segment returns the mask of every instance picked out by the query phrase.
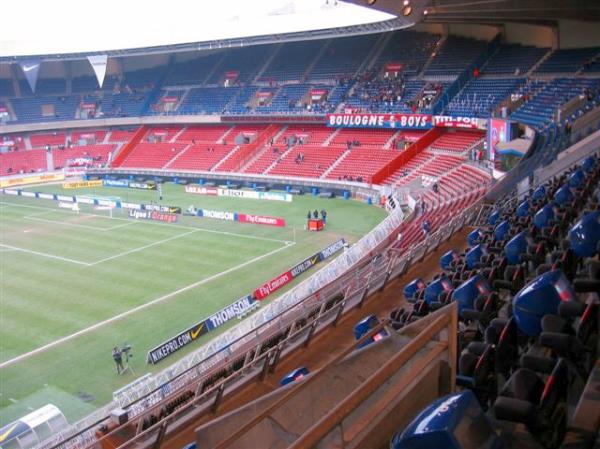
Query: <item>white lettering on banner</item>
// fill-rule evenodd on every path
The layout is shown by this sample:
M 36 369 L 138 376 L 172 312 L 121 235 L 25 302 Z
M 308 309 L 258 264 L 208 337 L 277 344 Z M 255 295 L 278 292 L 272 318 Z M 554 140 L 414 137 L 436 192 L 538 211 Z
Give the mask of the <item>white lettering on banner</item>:
M 324 259 L 328 258 L 336 252 L 340 250 L 344 247 L 345 241 L 344 239 L 340 239 L 327 247 L 320 252 L 321 258 Z
M 76 202 L 84 204 L 94 204 L 94 200 L 92 198 L 86 197 L 82 197 L 76 196 Z
M 69 196 L 59 195 L 57 195 L 57 199 L 60 201 L 68 201 L 73 202 L 73 197 Z
M 124 208 L 130 209 L 141 210 L 142 207 L 141 204 L 134 203 L 122 202 L 121 205 Z
M 54 195 L 53 194 L 43 193 L 38 193 L 38 198 L 45 199 L 49 199 L 53 200 L 54 199 Z
M 148 219 L 149 217 L 149 212 L 140 210 L 133 209 L 129 209 L 129 217 L 137 219 Z
M 312 258 L 309 258 L 300 264 L 291 269 L 291 273 L 293 277 L 296 277 L 304 272 L 312 266 L 313 266 Z
M 5 189 L 4 192 L 7 195 L 19 195 L 19 191 L 17 190 L 15 190 Z M 53 200 L 53 197 L 52 198 Z
M 116 207 L 116 202 L 109 200 L 99 199 L 98 202 L 99 205 L 104 206 Z
M 209 317 L 208 320 L 214 329 L 224 324 L 231 319 L 236 318 L 243 314 L 249 310 L 253 307 L 254 301 L 251 301 L 251 298 L 247 296 L 238 300 L 230 305 Z
M 21 196 L 26 197 L 34 197 L 36 196 L 35 192 L 23 191 L 21 191 Z
M 235 220 L 234 213 L 232 212 L 217 211 L 211 210 L 203 210 L 201 214 L 205 217 L 218 219 L 230 221 L 234 221 Z

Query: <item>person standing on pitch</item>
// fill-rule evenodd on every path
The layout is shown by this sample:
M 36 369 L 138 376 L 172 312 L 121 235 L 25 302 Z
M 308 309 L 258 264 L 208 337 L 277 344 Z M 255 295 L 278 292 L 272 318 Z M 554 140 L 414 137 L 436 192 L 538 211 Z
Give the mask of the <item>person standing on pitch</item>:
M 318 219 L 318 211 L 315 209 L 313 213 L 313 217 L 314 219 Z
M 113 349 L 112 356 L 117 368 L 117 374 L 120 374 L 124 369 L 123 363 L 122 360 L 122 356 L 121 352 L 118 347 L 115 346 Z
M 322 219 L 324 224 L 328 223 L 327 222 L 327 213 L 325 209 L 322 209 L 321 212 Z

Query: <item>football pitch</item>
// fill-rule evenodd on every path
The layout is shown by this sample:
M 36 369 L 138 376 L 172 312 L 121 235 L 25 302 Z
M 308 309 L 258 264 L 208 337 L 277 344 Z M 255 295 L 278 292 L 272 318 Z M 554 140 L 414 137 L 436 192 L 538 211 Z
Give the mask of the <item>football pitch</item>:
M 79 212 L 59 208 L 55 201 L 0 195 L 0 426 L 48 403 L 58 405 L 71 423 L 110 401 L 112 392 L 143 374 L 159 371 L 226 329 L 227 325 L 203 337 L 155 366 L 145 364 L 148 350 L 252 291 L 258 286 L 340 238 L 355 242 L 387 215 L 379 208 L 350 200 L 296 196 L 291 203 L 187 194 L 181 185 L 165 184 L 161 204 L 186 208 L 191 205 L 200 208 L 284 217 L 287 227 L 280 228 L 194 217 L 181 217 L 177 224 L 131 219 L 121 210 L 105 211 L 83 206 Z M 63 191 L 60 185 L 47 185 L 27 190 L 71 195 L 85 194 L 116 197 L 128 202 L 149 202 L 158 200 L 155 191 L 103 187 Z M 136 374 L 117 375 L 111 356 L 112 347 L 127 343 L 133 347 L 132 366 Z M 325 232 L 313 233 L 304 230 L 307 210 L 328 210 L 328 224 Z M 309 276 L 322 266 L 323 262 L 302 276 Z M 287 289 L 283 289 L 271 296 L 275 298 Z M 233 326 L 240 321 L 232 320 L 228 325 Z

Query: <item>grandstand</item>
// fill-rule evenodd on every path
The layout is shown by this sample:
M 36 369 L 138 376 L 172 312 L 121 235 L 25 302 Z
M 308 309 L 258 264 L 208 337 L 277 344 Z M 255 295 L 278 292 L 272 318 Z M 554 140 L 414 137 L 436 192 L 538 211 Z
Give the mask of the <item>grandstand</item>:
M 538 2 L 525 11 L 515 0 L 460 5 L 452 1 L 407 0 L 402 17 L 378 23 L 184 43 L 40 56 L 33 81 L 24 68 L 36 58 L 0 54 L 0 179 L 2 185 L 0 250 L 8 297 L 5 334 L 21 335 L 26 319 L 41 336 L 11 349 L 0 344 L 0 446 L 6 436 L 15 449 L 327 447 L 593 449 L 600 447 L 600 404 L 597 396 L 600 313 L 598 290 L 598 211 L 600 164 L 600 41 L 597 9 L 586 4 L 577 9 L 564 0 L 546 7 Z M 26 440 L 11 433 L 16 419 L 51 400 L 66 411 L 71 426 Z M 128 373 L 109 380 L 95 376 L 104 370 L 84 349 L 111 340 L 140 342 Z M 49 298 L 48 308 L 73 307 L 74 312 L 58 325 L 32 306 L 31 318 L 17 315 L 17 289 L 34 298 Z M 37 257 L 51 258 L 64 281 L 47 274 L 29 280 L 26 266 Z M 344 253 L 298 281 L 292 279 L 325 258 L 331 249 Z M 305 215 L 315 209 L 325 222 L 325 232 L 312 232 Z M 171 360 L 152 363 L 150 338 L 164 339 L 160 350 Z M 255 289 L 219 312 L 221 297 Z M 69 367 L 69 385 L 44 377 Z M 101 77 L 87 57 L 107 55 Z M 286 5 L 265 17 L 287 16 L 297 6 Z M 85 299 L 88 287 L 93 298 L 111 291 L 106 304 Z M 124 325 L 144 316 L 133 328 L 148 335 L 129 335 Z M 335 13 L 338 2 L 328 1 L 318 11 Z M 176 297 L 190 299 L 187 308 L 170 304 Z M 389 2 L 369 2 L 369 8 L 387 10 Z M 59 292 L 80 289 L 77 301 Z M 142 285 L 153 298 L 134 296 Z M 78 232 L 98 232 L 89 243 Z M 155 315 L 137 314 L 156 304 Z M 206 290 L 194 290 L 215 280 L 221 282 Z M 115 336 L 100 328 L 115 323 Z M 71 281 L 70 263 L 79 277 Z

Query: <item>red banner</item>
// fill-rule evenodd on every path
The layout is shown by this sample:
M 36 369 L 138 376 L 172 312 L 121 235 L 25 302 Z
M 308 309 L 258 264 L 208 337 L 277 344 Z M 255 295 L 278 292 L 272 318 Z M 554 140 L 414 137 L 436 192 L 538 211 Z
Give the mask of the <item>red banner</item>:
M 390 62 L 386 64 L 385 69 L 386 71 L 391 72 L 398 72 L 403 70 L 403 65 L 402 63 L 394 62 Z
M 188 193 L 207 195 L 216 196 L 218 195 L 218 189 L 214 187 L 202 187 L 194 185 L 186 185 L 185 188 L 185 192 Z
M 259 98 L 270 98 L 273 94 L 273 92 L 257 92 L 256 96 Z
M 175 97 L 167 96 L 168 97 L 163 97 L 162 102 L 165 103 L 177 103 L 178 99 L 179 98 Z
M 231 79 L 236 78 L 239 76 L 239 71 L 227 71 L 226 73 L 225 71 L 225 76 L 227 79 Z
M 80 109 L 88 109 L 93 110 L 91 109 L 96 109 L 96 105 L 93 103 L 83 103 L 81 104 L 80 105 Z
M 275 291 L 291 282 L 293 278 L 291 271 L 287 271 L 257 288 L 254 292 L 254 297 L 259 300 L 261 300 L 273 293 Z
M 285 227 L 285 219 L 278 217 L 265 216 L 248 214 L 237 213 L 238 221 L 248 223 L 266 225 L 281 227 Z

